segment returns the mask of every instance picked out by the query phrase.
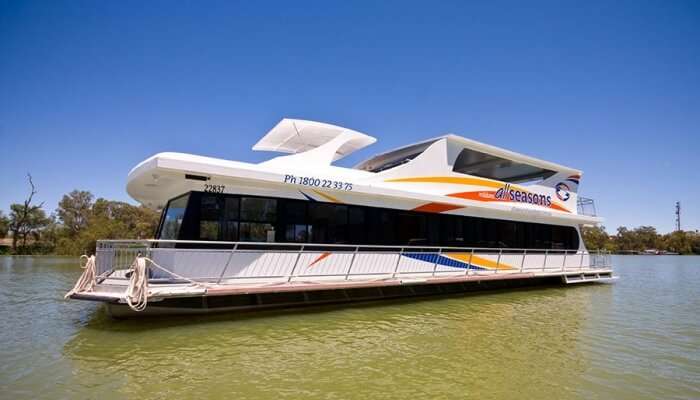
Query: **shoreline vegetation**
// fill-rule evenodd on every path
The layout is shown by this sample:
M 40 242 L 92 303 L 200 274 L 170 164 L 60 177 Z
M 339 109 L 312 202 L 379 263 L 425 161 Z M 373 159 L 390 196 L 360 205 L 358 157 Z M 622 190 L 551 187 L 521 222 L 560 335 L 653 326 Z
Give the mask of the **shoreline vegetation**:
M 63 196 L 55 211 L 47 215 L 42 203 L 34 204 L 34 197 L 37 191 L 29 173 L 28 182 L 31 188 L 29 196 L 21 203 L 10 204 L 10 212 L 7 216 L 0 210 L 0 255 L 57 255 L 74 256 L 94 253 L 96 241 L 102 239 L 146 239 L 154 237 L 160 217 L 159 212 L 142 206 L 136 206 L 123 202 L 99 198 L 95 200 L 92 192 L 76 189 Z M 591 250 L 601 249 L 618 254 L 662 254 L 667 253 L 690 254 L 700 254 L 700 233 L 691 231 L 677 231 L 666 234 L 659 234 L 653 226 L 642 226 L 632 229 L 620 226 L 615 234 L 609 235 L 603 226 L 582 227 L 582 235 L 587 248 Z

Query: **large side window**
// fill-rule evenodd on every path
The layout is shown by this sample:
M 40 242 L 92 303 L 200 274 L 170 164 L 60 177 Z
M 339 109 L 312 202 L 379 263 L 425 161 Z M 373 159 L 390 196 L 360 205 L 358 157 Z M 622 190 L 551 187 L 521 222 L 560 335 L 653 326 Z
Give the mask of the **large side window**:
M 177 239 L 181 228 L 188 202 L 189 197 L 189 193 L 171 200 L 170 200 L 165 211 L 159 236 L 159 239 L 175 240 Z
M 309 226 L 307 223 L 307 202 L 299 200 L 286 200 L 284 207 L 284 221 L 285 225 L 284 229 L 286 242 L 309 242 Z
M 224 201 L 223 224 L 223 241 L 237 241 L 239 238 L 238 230 L 239 222 L 240 199 L 236 197 L 226 197 Z
M 427 245 L 428 243 L 426 224 L 426 215 L 415 213 L 398 213 L 396 220 L 397 235 L 399 244 L 404 245 Z
M 548 178 L 554 175 L 556 171 L 548 170 L 528 164 L 521 163 L 471 149 L 465 148 L 460 152 L 453 165 L 453 171 L 459 173 L 514 183 L 537 182 Z
M 221 200 L 217 195 L 202 195 L 200 205 L 199 238 L 201 240 L 215 241 L 220 239 L 220 234 L 222 230 L 220 221 L 222 213 Z
M 354 207 L 350 206 L 348 210 L 348 242 L 355 244 L 363 244 L 367 243 L 367 228 L 365 216 L 365 209 L 361 207 Z
M 259 242 L 274 241 L 274 223 L 276 222 L 277 200 L 269 198 L 245 197 L 240 198 L 240 240 L 245 241 L 252 241 Z
M 309 220 L 311 224 L 311 234 L 313 243 L 347 243 L 347 227 L 348 207 L 344 205 L 331 204 L 325 203 L 313 203 L 309 205 Z
M 327 203 L 312 203 L 300 200 L 227 195 L 193 192 L 172 199 L 164 210 L 158 236 L 162 239 L 201 240 L 206 241 L 249 241 L 264 242 L 278 240 L 286 242 L 332 244 L 390 245 L 413 246 L 431 245 L 459 247 L 551 249 L 578 249 L 579 235 L 574 227 L 451 215 L 437 215 L 417 212 Z

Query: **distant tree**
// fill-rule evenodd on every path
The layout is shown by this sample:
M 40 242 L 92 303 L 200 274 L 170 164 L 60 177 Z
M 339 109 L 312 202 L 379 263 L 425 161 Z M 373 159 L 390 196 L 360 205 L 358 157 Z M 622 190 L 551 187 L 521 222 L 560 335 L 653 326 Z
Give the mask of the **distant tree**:
M 65 236 L 58 240 L 57 253 L 74 255 L 94 253 L 97 240 L 104 239 L 143 239 L 153 237 L 159 218 L 158 213 L 143 206 L 134 206 L 126 203 L 99 198 L 92 204 L 85 227 L 74 237 Z
M 0 209 L 0 239 L 1 239 L 5 238 L 9 229 L 10 221 L 8 217 L 4 215 L 4 214 Z
M 696 231 L 694 232 L 688 232 L 689 239 L 691 244 L 691 250 L 693 254 L 700 254 L 700 234 Z
M 688 233 L 683 231 L 675 231 L 663 236 L 663 249 L 668 251 L 677 252 L 681 254 L 689 254 L 693 253 L 693 240 L 692 235 Z
M 604 249 L 609 250 L 613 250 L 612 241 L 603 226 L 587 226 L 582 228 L 582 233 L 583 239 L 587 249 L 591 250 Z
M 635 238 L 636 243 L 644 249 L 659 249 L 663 246 L 660 240 L 660 236 L 657 232 L 655 228 L 651 226 L 640 226 L 633 231 Z
M 41 207 L 43 206 L 43 202 L 37 205 L 32 204 L 33 198 L 37 191 L 33 182 L 31 175 L 27 174 L 28 179 L 31 189 L 29 196 L 22 204 L 16 203 L 11 205 L 10 220 L 9 229 L 13 236 L 12 247 L 13 252 L 17 252 L 17 244 L 21 239 L 22 248 L 27 249 L 27 239 L 33 236 L 37 237 L 41 229 L 49 222 L 44 211 Z
M 88 220 L 92 207 L 93 195 L 88 191 L 73 190 L 73 191 L 63 196 L 56 211 L 59 221 L 65 226 L 70 236 L 74 236 L 87 226 Z
M 638 251 L 643 250 L 636 245 L 636 239 L 633 232 L 623 226 L 617 228 L 617 233 L 614 238 L 614 241 L 617 249 L 623 251 Z

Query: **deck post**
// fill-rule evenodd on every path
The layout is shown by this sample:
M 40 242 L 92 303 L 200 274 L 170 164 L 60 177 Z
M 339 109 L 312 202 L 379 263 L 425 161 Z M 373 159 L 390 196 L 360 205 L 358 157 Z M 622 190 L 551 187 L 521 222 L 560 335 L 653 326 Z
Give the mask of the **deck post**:
M 472 248 L 471 251 L 468 264 L 466 271 L 465 276 L 468 276 L 471 268 L 472 266 L 472 259 L 474 252 L 474 248 Z
M 583 268 L 583 262 L 586 252 L 587 251 L 582 251 L 581 253 L 581 257 L 579 269 L 582 270 Z
M 562 267 L 562 271 L 565 271 L 566 261 L 567 256 L 568 252 L 568 250 L 565 250 L 564 255 L 564 257 Z
M 302 245 L 297 255 L 295 262 L 288 278 L 288 283 L 291 282 L 299 260 L 302 253 L 304 249 L 304 245 Z
M 433 270 L 432 274 L 433 278 L 436 274 L 436 271 L 438 263 L 439 257 L 440 257 L 442 252 L 442 248 L 439 248 L 439 250 L 435 261 Z
M 351 270 L 353 266 L 355 258 L 359 250 L 359 246 L 356 246 L 353 254 L 351 260 L 350 265 L 346 273 L 345 280 L 348 280 L 350 275 Z
M 498 269 L 500 265 L 500 262 L 502 254 L 503 249 L 501 248 L 500 247 L 498 256 L 497 260 L 497 263 L 494 272 L 494 274 L 496 274 L 498 273 Z
M 221 280 L 222 280 L 232 259 L 233 255 L 236 252 L 238 244 L 237 242 L 232 249 L 226 264 L 220 275 L 218 281 L 217 279 L 217 284 L 220 284 Z
M 523 273 L 525 260 L 526 258 L 527 253 L 527 249 L 523 249 L 523 255 L 520 268 L 520 273 Z
M 548 249 L 545 249 L 545 253 L 543 265 L 542 270 L 544 272 L 546 268 L 547 257 L 548 255 Z
M 394 271 L 392 275 L 392 279 L 396 277 L 400 262 L 402 253 L 403 253 L 404 248 L 402 247 L 400 250 L 400 252 L 398 254 L 396 263 Z

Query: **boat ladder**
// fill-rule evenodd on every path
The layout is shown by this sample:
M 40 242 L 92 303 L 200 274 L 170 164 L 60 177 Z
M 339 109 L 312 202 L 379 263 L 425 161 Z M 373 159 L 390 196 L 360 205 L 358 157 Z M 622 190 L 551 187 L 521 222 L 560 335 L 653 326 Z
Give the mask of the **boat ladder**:
M 562 281 L 566 284 L 584 283 L 593 282 L 607 282 L 616 280 L 618 277 L 612 275 L 612 271 L 607 271 L 603 272 L 584 272 L 573 274 L 567 274 L 562 276 Z

